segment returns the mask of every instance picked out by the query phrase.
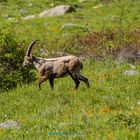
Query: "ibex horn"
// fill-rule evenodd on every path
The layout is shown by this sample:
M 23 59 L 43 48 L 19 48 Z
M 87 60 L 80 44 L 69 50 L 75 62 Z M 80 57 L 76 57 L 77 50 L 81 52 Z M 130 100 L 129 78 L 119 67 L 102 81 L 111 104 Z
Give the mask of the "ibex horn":
M 31 51 L 34 44 L 38 41 L 40 40 L 36 40 L 32 42 L 31 42 L 27 50 L 27 56 L 30 56 Z

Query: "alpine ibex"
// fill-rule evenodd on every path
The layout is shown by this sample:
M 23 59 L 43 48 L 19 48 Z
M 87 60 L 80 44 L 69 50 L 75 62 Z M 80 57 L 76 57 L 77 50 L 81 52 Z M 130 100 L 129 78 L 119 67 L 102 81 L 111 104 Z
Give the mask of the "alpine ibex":
M 28 47 L 27 51 L 24 57 L 24 61 L 22 66 L 25 67 L 30 66 L 28 65 L 33 64 L 36 69 L 40 75 L 40 80 L 39 78 L 38 85 L 39 89 L 41 89 L 41 83 L 45 82 L 48 78 L 49 79 L 50 85 L 53 90 L 54 84 L 54 78 L 57 78 L 65 76 L 67 74 L 69 74 L 72 78 L 74 81 L 76 85 L 75 88 L 77 89 L 80 83 L 80 80 L 84 82 L 87 86 L 88 87 L 89 87 L 89 83 L 87 78 L 86 78 L 80 74 L 80 69 L 82 68 L 82 64 L 79 59 L 75 56 L 69 55 L 71 56 L 66 56 L 62 57 L 54 58 L 49 59 L 45 58 L 36 57 L 31 55 L 31 51 L 33 46 L 38 40 L 36 40 L 32 42 L 31 43 Z

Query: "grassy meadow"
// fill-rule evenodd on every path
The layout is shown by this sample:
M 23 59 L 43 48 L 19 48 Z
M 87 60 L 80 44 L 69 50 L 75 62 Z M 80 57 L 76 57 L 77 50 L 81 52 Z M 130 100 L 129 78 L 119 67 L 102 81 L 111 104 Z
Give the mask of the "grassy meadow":
M 121 139 L 119 140 L 126 139 L 139 139 L 140 135 L 139 131 L 140 119 L 140 97 L 139 93 L 140 89 L 140 75 L 131 76 L 127 76 L 122 73 L 130 67 L 126 64 L 118 67 L 111 62 L 106 60 L 106 62 L 100 62 L 88 61 L 84 62 L 84 67 L 82 73 L 89 78 L 91 88 L 87 89 L 87 87 L 82 82 L 78 90 L 74 90 L 74 83 L 70 77 L 55 80 L 55 90 L 51 91 L 49 86 L 49 82 L 43 83 L 42 90 L 38 90 L 35 82 L 29 85 L 20 86 L 13 90 L 12 91 L 0 94 L 0 102 L 1 108 L 0 110 L 1 122 L 8 120 L 12 120 L 17 121 L 21 124 L 19 129 L 0 129 L 0 135 L 1 139 L 69 139 Z M 140 67 L 137 67 L 138 71 L 140 71 Z
M 131 69 L 128 63 L 116 65 L 114 58 L 112 56 L 103 58 L 102 60 L 85 58 L 80 54 L 91 52 L 95 49 L 93 47 L 76 44 L 74 46 L 72 40 L 74 34 L 78 34 L 83 39 L 88 33 L 83 31 L 87 27 L 87 23 L 90 28 L 90 32 L 99 32 L 110 31 L 114 33 L 117 30 L 116 39 L 104 41 L 98 47 L 98 42 L 95 50 L 99 52 L 93 52 L 100 54 L 100 48 L 106 49 L 105 47 L 109 45 L 113 49 L 119 45 L 135 41 L 126 35 L 122 36 L 122 32 L 127 34 L 139 28 L 140 22 L 140 18 L 139 14 L 140 10 L 140 2 L 137 0 L 112 1 L 106 0 L 88 0 L 84 2 L 78 2 L 81 0 L 58 0 L 54 1 L 48 0 L 46 2 L 43 0 L 38 1 L 32 0 L 25 1 L 21 0 L 14 1 L 10 0 L 2 1 L 0 4 L 0 29 L 6 32 L 12 32 L 21 46 L 25 45 L 25 50 L 30 41 L 38 38 L 40 41 L 33 50 L 33 54 L 39 55 L 39 49 L 42 48 L 48 50 L 44 57 L 57 56 L 57 53 L 69 48 L 67 53 L 76 55 L 83 58 L 82 62 L 84 67 L 81 71 L 82 74 L 89 79 L 90 84 L 90 88 L 87 88 L 85 84 L 81 82 L 78 90 L 74 90 L 74 83 L 70 76 L 59 79 L 55 79 L 54 87 L 54 91 L 51 91 L 48 81 L 42 84 L 42 88 L 40 91 L 37 87 L 37 80 L 31 83 L 25 84 L 19 84 L 16 88 L 0 93 L 0 123 L 10 120 L 20 123 L 19 128 L 14 128 L 8 129 L 0 128 L 0 140 L 22 139 L 29 140 L 42 140 L 46 139 L 53 140 L 74 140 L 125 140 L 140 140 L 140 66 L 138 62 L 136 65 L 136 74 L 132 76 L 125 75 L 124 71 Z M 59 17 L 43 18 L 37 18 L 25 21 L 22 18 L 28 15 L 38 14 L 44 10 L 44 9 L 61 4 L 72 4 L 73 6 L 77 6 L 76 11 Z M 60 30 L 63 25 L 69 23 L 76 24 L 84 29 L 71 27 L 67 29 Z M 139 42 L 139 38 L 137 38 L 137 43 Z M 34 72 L 37 78 L 39 76 Z M 94 7 L 99 5 L 99 8 Z

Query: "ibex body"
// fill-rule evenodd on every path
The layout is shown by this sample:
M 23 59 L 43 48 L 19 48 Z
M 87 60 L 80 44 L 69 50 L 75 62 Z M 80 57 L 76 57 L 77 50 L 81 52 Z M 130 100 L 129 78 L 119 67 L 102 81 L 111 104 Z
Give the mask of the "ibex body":
M 75 88 L 79 88 L 78 87 L 81 81 L 85 82 L 88 87 L 89 87 L 89 83 L 87 78 L 86 78 L 80 74 L 80 69 L 82 68 L 82 64 L 79 59 L 75 56 L 67 56 L 55 58 L 49 59 L 32 56 L 31 55 L 31 50 L 33 46 L 37 40 L 35 41 L 33 41 L 29 46 L 26 54 L 24 58 L 23 67 L 25 67 L 31 64 L 33 64 L 40 75 L 40 79 L 38 83 L 39 88 L 41 88 L 41 83 L 45 82 L 48 78 L 49 79 L 50 85 L 53 90 L 54 84 L 54 78 L 59 78 L 64 76 L 68 74 L 70 75 L 75 82 L 76 85 Z

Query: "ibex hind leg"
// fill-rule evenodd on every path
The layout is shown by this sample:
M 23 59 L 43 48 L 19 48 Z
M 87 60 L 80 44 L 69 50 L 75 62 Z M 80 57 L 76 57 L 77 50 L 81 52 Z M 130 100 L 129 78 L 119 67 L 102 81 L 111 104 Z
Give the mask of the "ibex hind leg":
M 41 84 L 47 80 L 47 77 L 41 77 L 38 82 L 38 86 L 40 90 L 41 88 Z
M 78 89 L 80 82 L 76 74 L 73 73 L 72 75 L 70 72 L 70 75 L 74 81 L 76 85 L 75 84 L 75 89 Z
M 78 77 L 78 79 L 84 82 L 86 82 L 84 83 L 88 86 L 86 87 L 90 87 L 88 79 L 83 76 L 79 74 Z

